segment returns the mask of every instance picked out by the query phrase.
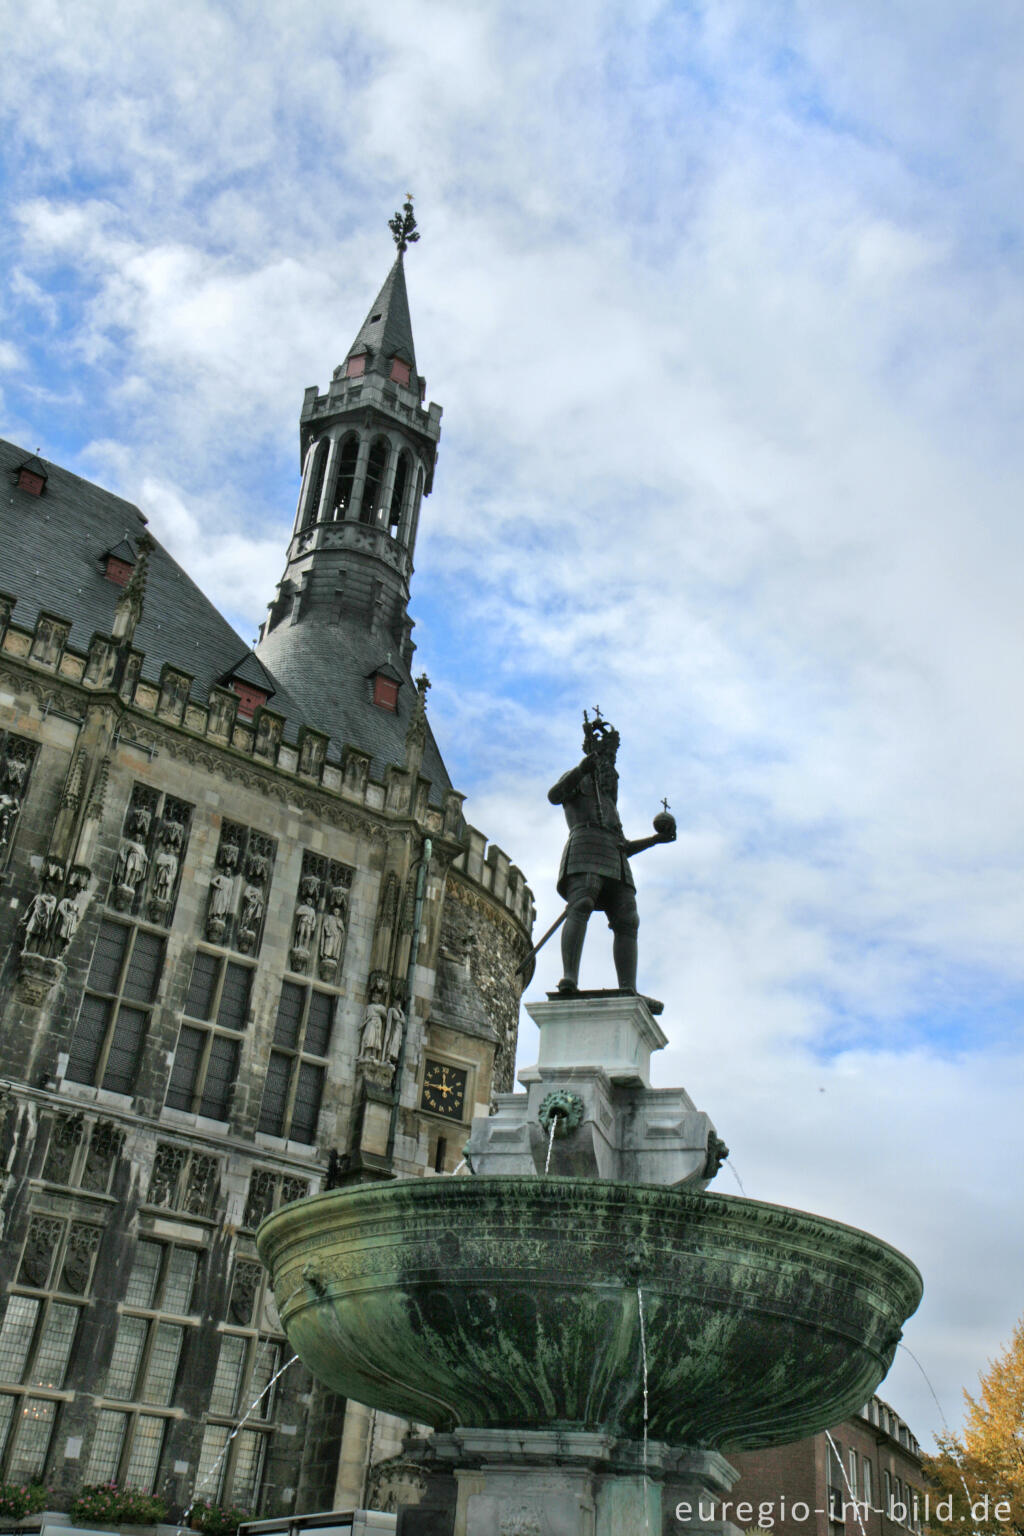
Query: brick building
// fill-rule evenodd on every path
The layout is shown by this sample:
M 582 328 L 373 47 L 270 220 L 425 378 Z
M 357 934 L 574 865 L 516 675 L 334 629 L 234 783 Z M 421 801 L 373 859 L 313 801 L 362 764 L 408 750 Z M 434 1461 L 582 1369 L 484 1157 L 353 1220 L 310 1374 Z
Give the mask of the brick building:
M 252 1235 L 270 1209 L 334 1182 L 453 1171 L 475 1108 L 512 1084 L 519 994 L 534 909 L 521 873 L 466 822 L 427 720 L 427 680 L 413 681 L 409 589 L 421 502 L 431 489 L 441 417 L 417 374 L 401 253 L 327 392 L 307 390 L 300 421 L 301 490 L 284 573 L 256 648 L 249 648 L 149 532 L 137 507 L 6 442 L 0 451 L 0 1479 L 44 1479 L 61 1508 L 83 1483 L 115 1480 L 160 1493 L 177 1513 L 196 1489 L 269 1516 L 360 1501 L 370 1416 L 323 1391 L 297 1364 L 286 1371 L 237 1436 L 231 1430 L 288 1357 Z M 372 1425 L 375 1458 L 394 1448 L 393 1425 Z
M 782 1536 L 900 1536 L 921 1531 L 925 1491 L 920 1448 L 908 1426 L 879 1397 L 872 1397 L 859 1414 L 829 1431 L 792 1444 L 765 1450 L 728 1453 L 728 1459 L 741 1474 L 731 1493 L 730 1519 L 744 1528 L 761 1525 Z

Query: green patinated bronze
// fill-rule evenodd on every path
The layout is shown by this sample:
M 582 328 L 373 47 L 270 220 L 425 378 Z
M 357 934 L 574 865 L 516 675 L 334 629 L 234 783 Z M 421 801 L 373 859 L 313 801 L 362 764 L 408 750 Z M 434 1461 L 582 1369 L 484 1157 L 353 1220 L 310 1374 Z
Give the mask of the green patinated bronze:
M 728 1451 L 790 1442 L 836 1423 L 863 1406 L 890 1366 L 903 1323 L 921 1300 L 921 1275 L 904 1255 L 866 1233 L 822 1218 L 745 1199 L 589 1180 L 493 1177 L 409 1180 L 338 1190 L 286 1206 L 263 1223 L 257 1239 L 289 1340 L 306 1365 L 332 1389 L 368 1405 L 443 1429 L 458 1427 L 597 1429 L 636 1440 L 643 1430 L 637 1284 L 642 1287 L 649 1366 L 649 1434 L 665 1443 Z

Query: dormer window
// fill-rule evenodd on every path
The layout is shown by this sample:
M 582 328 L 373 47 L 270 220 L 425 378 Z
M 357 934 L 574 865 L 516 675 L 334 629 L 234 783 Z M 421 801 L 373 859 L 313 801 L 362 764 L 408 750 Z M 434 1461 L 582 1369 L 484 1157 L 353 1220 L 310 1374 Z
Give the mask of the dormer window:
M 239 699 L 238 714 L 239 718 L 252 719 L 257 708 L 267 704 L 269 697 L 269 693 L 232 678 L 228 685 L 231 690 L 235 692 Z
M 37 457 L 33 456 L 16 469 L 16 484 L 19 489 L 33 496 L 39 496 L 43 494 L 48 476 L 45 467 Z
M 365 352 L 351 357 L 347 360 L 346 367 L 346 376 L 350 378 L 360 377 L 365 374 L 367 357 Z
M 394 381 L 404 386 L 409 386 L 411 375 L 411 366 L 400 358 L 396 357 L 392 359 L 390 377 Z
M 105 553 L 104 560 L 104 576 L 111 582 L 121 587 L 126 586 L 131 577 L 138 559 L 137 551 L 127 537 Z
M 258 708 L 268 703 L 274 692 L 274 680 L 251 651 L 242 657 L 239 663 L 219 679 L 220 683 L 235 693 L 239 700 L 238 718 L 251 720 Z
M 381 673 L 376 673 L 373 679 L 373 701 L 376 706 L 397 714 L 397 704 L 399 683 Z

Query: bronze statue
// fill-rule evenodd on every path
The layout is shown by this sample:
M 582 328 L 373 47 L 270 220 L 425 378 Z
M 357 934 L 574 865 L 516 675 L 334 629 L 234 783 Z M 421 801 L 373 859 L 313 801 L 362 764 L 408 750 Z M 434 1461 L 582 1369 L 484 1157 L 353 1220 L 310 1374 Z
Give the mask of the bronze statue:
M 613 935 L 613 955 L 619 989 L 635 992 L 637 981 L 637 933 L 639 924 L 634 883 L 628 860 L 634 854 L 676 837 L 676 825 L 666 809 L 654 819 L 655 834 L 644 839 L 626 840 L 617 809 L 618 776 L 615 764 L 620 737 L 597 709 L 592 721 L 584 710 L 584 759 L 560 778 L 549 792 L 548 800 L 563 807 L 569 829 L 556 888 L 567 902 L 561 943 L 563 974 L 557 990 L 564 995 L 578 991 L 579 966 L 588 922 L 594 909 L 605 912 Z

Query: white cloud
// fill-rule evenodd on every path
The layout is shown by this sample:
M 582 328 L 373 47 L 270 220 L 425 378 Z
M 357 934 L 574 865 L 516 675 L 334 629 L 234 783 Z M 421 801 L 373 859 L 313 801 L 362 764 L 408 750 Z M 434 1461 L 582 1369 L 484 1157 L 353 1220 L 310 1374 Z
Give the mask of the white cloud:
M 253 632 L 277 581 L 297 483 L 295 425 L 302 387 L 330 376 L 382 279 L 390 253 L 382 221 L 411 186 L 425 234 L 408 263 L 419 362 L 446 408 L 437 486 L 424 514 L 413 600 L 437 732 L 477 823 L 535 883 L 541 930 L 559 910 L 552 888 L 562 829 L 544 794 L 578 749 L 578 709 L 598 701 L 622 729 L 625 822 L 641 831 L 665 794 L 680 820 L 680 841 L 640 862 L 643 981 L 665 997 L 671 1042 L 659 1080 L 683 1079 L 727 1135 L 748 1192 L 860 1222 L 903 1244 L 926 1272 L 926 1303 L 908 1336 L 955 1420 L 959 1388 L 998 1347 L 1019 1307 L 1019 1028 L 1024 920 L 1020 605 L 1024 316 L 1019 284 L 1021 19 L 1001 5 L 795 5 L 433 5 L 313 12 L 269 0 L 236 16 L 194 0 L 163 14 L 125 4 L 35 7 L 33 32 L 11 25 L 0 107 L 16 177 L 5 232 L 4 351 L 22 364 L 5 382 L 7 432 L 65 433 L 74 462 L 140 504 L 157 532 L 221 605 Z M 928 1394 L 899 1366 L 889 1393 L 924 1438 L 937 1424 Z M 595 926 L 585 961 L 594 980 L 610 979 L 607 934 Z M 542 956 L 533 993 L 558 979 L 556 940 Z

